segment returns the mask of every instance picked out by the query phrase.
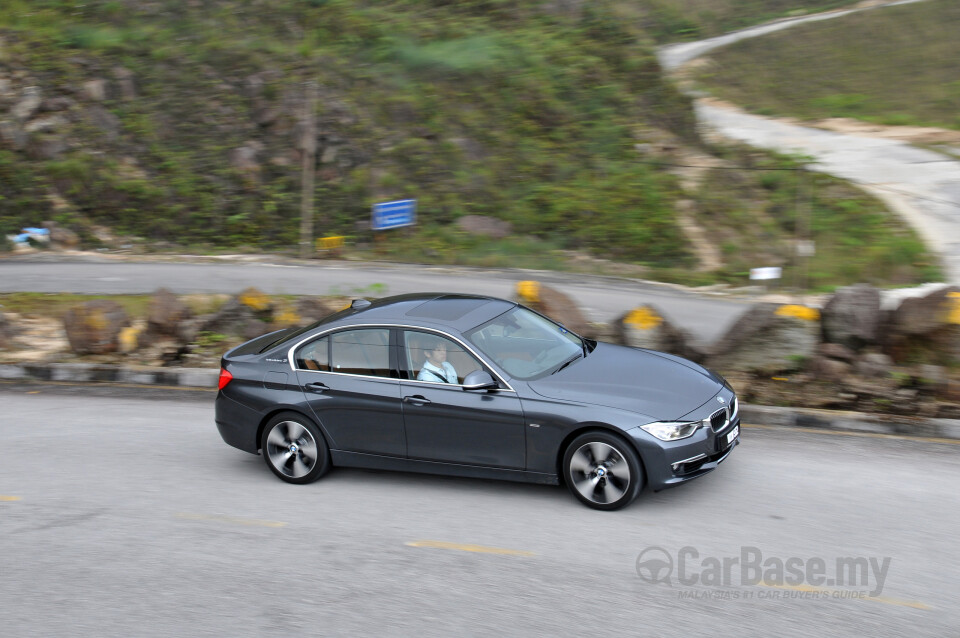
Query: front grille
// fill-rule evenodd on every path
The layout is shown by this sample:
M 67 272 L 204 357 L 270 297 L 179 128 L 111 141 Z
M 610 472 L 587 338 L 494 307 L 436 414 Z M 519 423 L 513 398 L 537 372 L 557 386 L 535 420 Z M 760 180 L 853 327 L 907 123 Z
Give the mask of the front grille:
M 709 418 L 710 424 L 712 428 L 715 432 L 724 428 L 729 422 L 727 410 L 725 407 L 713 413 Z

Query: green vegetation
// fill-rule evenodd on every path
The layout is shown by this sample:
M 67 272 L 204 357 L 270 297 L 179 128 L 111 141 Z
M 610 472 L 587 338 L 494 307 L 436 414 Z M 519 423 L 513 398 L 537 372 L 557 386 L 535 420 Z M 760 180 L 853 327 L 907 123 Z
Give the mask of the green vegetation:
M 920 3 L 879 9 L 803 26 L 737 43 L 713 54 L 713 63 L 703 68 L 697 79 L 716 95 L 756 112 L 805 118 L 846 117 L 887 125 L 922 125 L 960 129 L 960 75 L 956 69 L 960 53 L 960 4 L 952 0 L 932 0 Z
M 856 0 L 642 0 L 637 2 L 635 10 L 658 43 L 682 40 L 696 40 L 710 37 L 780 18 L 799 16 L 847 7 L 856 4 Z
M 685 192 L 672 169 L 637 153 L 636 144 L 669 148 L 700 146 L 690 102 L 662 78 L 652 43 L 705 35 L 773 17 L 849 4 L 826 0 L 608 0 L 539 3 L 516 0 L 396 0 L 385 4 L 344 0 L 6 0 L 0 4 L 0 78 L 17 97 L 29 86 L 40 87 L 44 99 L 62 103 L 34 115 L 59 120 L 26 135 L 24 144 L 0 143 L 0 236 L 50 218 L 77 232 L 85 248 L 99 248 L 109 233 L 151 251 L 186 246 L 201 250 L 294 251 L 298 245 L 303 119 L 307 81 L 319 85 L 314 234 L 348 236 L 348 256 L 496 267 L 571 268 L 570 253 L 630 264 L 651 277 L 688 284 L 741 283 L 756 259 L 737 248 L 738 237 L 748 236 L 774 247 L 780 260 L 793 233 L 786 218 L 769 223 L 753 213 L 779 210 L 796 195 L 789 178 L 759 183 L 750 171 L 735 179 L 713 178 L 695 192 Z M 888 274 L 897 281 L 924 281 L 934 272 L 918 243 L 874 201 L 853 190 L 816 178 L 808 184 L 818 210 L 838 242 L 857 241 L 848 223 L 859 214 L 876 216 L 876 231 L 865 235 L 867 258 L 820 260 L 810 281 L 829 286 Z M 696 272 L 697 258 L 676 220 L 681 201 L 694 201 L 691 210 L 722 244 L 726 265 L 719 273 Z M 418 199 L 418 227 L 375 235 L 365 228 L 373 202 L 410 197 Z M 496 241 L 458 231 L 456 219 L 477 213 L 510 221 L 515 235 Z M 765 164 L 789 169 L 791 161 L 762 155 Z M 8 118 L 16 98 L 0 106 L 0 121 Z M 670 150 L 653 156 L 671 162 Z
M 732 164 L 751 168 L 743 171 L 719 169 L 711 171 L 702 184 L 698 220 L 722 251 L 725 268 L 716 276 L 731 283 L 743 282 L 749 275 L 750 267 L 780 265 L 783 269 L 782 285 L 795 286 L 805 281 L 807 288 L 827 292 L 838 286 L 864 282 L 880 285 L 900 285 L 923 281 L 937 281 L 942 278 L 936 256 L 929 254 L 917 234 L 874 198 L 845 182 L 820 173 L 804 170 L 801 161 L 785 157 L 774 158 L 751 150 L 728 151 Z M 813 239 L 817 254 L 806 260 L 797 261 L 795 239 Z

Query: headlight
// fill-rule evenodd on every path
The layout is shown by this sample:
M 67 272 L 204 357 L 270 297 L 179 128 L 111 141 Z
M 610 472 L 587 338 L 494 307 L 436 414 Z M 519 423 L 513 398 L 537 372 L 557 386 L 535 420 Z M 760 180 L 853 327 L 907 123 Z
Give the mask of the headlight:
M 640 427 L 662 441 L 673 441 L 686 438 L 692 436 L 701 424 L 701 421 L 680 423 L 672 422 L 654 422 Z

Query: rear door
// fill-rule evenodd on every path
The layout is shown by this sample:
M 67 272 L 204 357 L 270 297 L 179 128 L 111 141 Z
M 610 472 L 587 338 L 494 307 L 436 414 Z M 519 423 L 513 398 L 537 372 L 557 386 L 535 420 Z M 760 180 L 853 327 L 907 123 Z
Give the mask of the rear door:
M 397 366 L 391 361 L 390 328 L 362 328 L 335 332 L 301 346 L 294 355 L 298 381 L 313 412 L 331 439 L 331 448 L 347 451 L 401 457 L 406 456 L 406 448 L 399 382 L 395 372 Z
M 474 391 L 466 390 L 462 384 L 466 376 L 476 369 L 490 370 L 455 340 L 424 331 L 402 330 L 400 341 L 400 365 L 408 378 L 400 381 L 408 457 L 413 459 L 516 469 L 525 469 L 525 435 L 522 409 L 516 393 L 509 389 Z M 456 370 L 456 383 L 440 381 L 435 375 L 420 374 L 429 352 L 435 351 L 439 345 L 445 346 L 446 361 Z

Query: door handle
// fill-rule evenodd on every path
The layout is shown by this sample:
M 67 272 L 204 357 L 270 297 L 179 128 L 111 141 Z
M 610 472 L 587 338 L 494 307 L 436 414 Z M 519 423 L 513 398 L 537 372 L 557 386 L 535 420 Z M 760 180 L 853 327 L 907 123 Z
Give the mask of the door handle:
M 322 393 L 330 388 L 324 384 L 320 382 L 314 382 L 306 385 L 305 388 L 313 392 Z
M 412 404 L 417 405 L 423 405 L 430 404 L 431 401 L 419 395 L 412 396 L 407 396 L 403 398 L 403 402 Z

